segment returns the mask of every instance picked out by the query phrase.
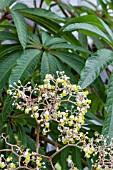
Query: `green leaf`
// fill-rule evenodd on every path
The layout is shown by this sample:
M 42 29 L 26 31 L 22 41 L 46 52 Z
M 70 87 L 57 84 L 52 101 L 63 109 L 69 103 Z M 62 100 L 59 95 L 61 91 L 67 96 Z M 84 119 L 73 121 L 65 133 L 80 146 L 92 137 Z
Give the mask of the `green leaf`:
M 97 77 L 93 83 L 92 82 L 91 87 L 93 87 L 96 91 L 96 92 L 100 97 L 102 100 L 103 101 L 105 102 L 106 98 L 105 90 L 105 86 L 100 77 L 101 76 Z
M 6 24 L 2 24 L 1 23 L 0 28 L 4 28 L 14 30 L 15 31 L 16 30 L 14 25 Z
M 7 5 L 8 7 L 12 5 L 16 0 L 7 0 L 9 1 L 5 0 L 7 3 Z
M 96 36 L 101 37 L 108 43 L 112 46 L 112 43 L 106 34 L 102 31 L 96 26 L 90 24 L 84 23 L 76 23 L 68 25 L 65 29 L 64 27 L 64 32 L 67 31 L 71 31 L 80 30 L 78 31 L 82 30 L 83 33 L 87 35 L 93 36 L 94 35 L 98 35 Z
M 94 114 L 89 111 L 84 115 L 90 120 L 93 120 L 99 122 L 101 124 L 103 124 L 103 120 L 100 119 Z
M 4 58 L 8 56 L 8 54 L 9 56 L 11 52 L 12 53 L 13 51 L 13 53 L 19 50 L 20 52 L 22 49 L 23 48 L 19 45 L 13 44 L 2 44 L 4 45 L 0 45 L 0 57 L 1 59 L 4 55 Z
M 32 9 L 32 8 L 27 10 L 27 8 L 24 10 L 18 10 L 24 17 L 28 18 L 33 21 L 37 23 L 46 29 L 53 34 L 55 34 L 56 36 L 57 31 L 58 33 L 61 27 L 60 25 L 56 23 L 56 21 L 55 16 L 58 20 L 62 20 L 65 21 L 61 18 L 58 17 L 60 16 L 52 15 L 54 13 L 50 13 L 52 12 L 44 9 L 36 9 L 34 10 L 34 7 L 32 11 Z M 65 32 L 63 36 L 63 37 L 71 43 L 74 44 L 80 45 L 79 41 L 76 39 L 74 35 L 69 32 L 65 34 Z M 49 14 L 47 15 L 46 16 L 46 11 Z M 40 13 L 39 11 L 41 10 L 42 12 Z M 32 15 L 32 12 L 33 10 L 34 12 Z M 38 12 L 36 11 L 39 10 Z M 42 14 L 43 12 L 43 16 Z M 51 18 L 50 16 L 51 14 Z
M 25 131 L 22 125 L 16 122 L 17 134 L 18 138 L 20 142 L 20 146 L 24 147 L 24 149 L 27 145 L 27 140 Z
M 82 170 L 82 165 L 81 158 L 81 154 L 80 149 L 76 147 L 73 147 L 71 148 L 72 152 L 72 160 L 75 165 L 78 169 Z
M 112 31 L 108 26 L 103 20 L 99 18 L 100 21 L 104 27 L 111 38 L 113 41 L 113 35 Z
M 112 137 L 113 139 L 113 71 L 110 78 L 110 82 L 108 86 L 107 99 L 105 106 L 105 108 L 107 112 L 106 118 L 104 123 L 103 130 L 102 132 L 104 136 L 109 136 L 110 141 Z
M 60 25 L 55 22 L 51 20 L 46 18 L 46 19 L 43 17 L 39 16 L 35 16 L 31 14 L 22 13 L 23 16 L 30 19 L 31 20 L 37 23 L 46 29 L 50 32 L 54 34 L 56 34 L 59 30 L 61 27 Z
M 10 78 L 9 82 L 10 82 L 11 85 L 13 82 L 17 82 L 18 80 L 22 80 L 20 81 L 24 82 L 26 78 L 30 75 L 31 75 L 39 61 L 40 57 L 40 52 L 38 50 L 34 49 L 28 49 L 30 50 L 26 50 L 17 61 L 17 65 L 13 68 Z
M 62 38 L 52 38 L 51 36 L 51 40 L 48 41 L 48 39 L 46 40 L 45 45 L 50 46 L 55 44 L 64 43 L 66 42 L 66 40 Z
M 22 9 L 18 10 L 19 12 L 24 14 L 33 15 L 35 16 L 47 18 L 47 19 L 60 22 L 65 22 L 65 20 L 53 12 L 52 12 L 49 10 L 44 9 L 40 8 L 24 8 L 26 9 Z
M 2 9 L 2 10 L 6 8 L 6 2 L 5 2 L 2 0 L 0 2 L 0 9 Z
M 63 26 L 65 27 L 71 24 L 78 23 L 85 23 L 97 26 L 99 28 L 102 30 L 106 31 L 106 30 L 101 22 L 100 18 L 99 18 L 95 15 L 84 15 L 79 17 L 73 18 L 66 24 Z M 104 21 L 103 22 L 104 24 Z
M 1 114 L 2 114 L 2 121 L 4 122 L 9 118 L 10 114 L 11 113 L 13 109 L 12 106 L 12 102 L 13 100 L 10 95 L 7 95 L 6 99 L 4 103 L 3 110 Z
M 46 45 L 46 42 L 51 41 L 49 40 L 53 39 L 51 35 L 50 37 L 46 32 L 42 32 L 42 36 L 41 34 L 42 38 L 42 44 L 45 45 Z
M 57 64 L 58 71 L 64 71 L 67 76 L 70 77 L 71 82 L 73 83 L 77 83 L 76 77 L 74 75 L 71 71 L 72 70 L 68 68 L 66 64 L 62 62 L 61 64 L 61 62 L 58 58 L 54 59 L 56 60 L 56 64 Z
M 25 49 L 27 41 L 27 29 L 25 21 L 23 16 L 21 16 L 18 12 L 14 11 L 11 11 L 15 26 L 16 26 L 18 37 L 21 44 L 23 48 L 24 49 Z
M 36 149 L 35 142 L 30 136 L 26 135 L 27 141 L 27 147 L 31 149 L 32 151 L 36 151 L 34 150 Z
M 61 151 L 61 160 L 60 158 L 61 162 L 62 170 L 67 170 L 67 164 L 68 164 L 66 160 L 67 159 L 69 155 L 70 147 L 67 147 Z
M 42 81 L 47 73 L 56 74 L 57 69 L 56 60 L 55 62 L 55 57 L 50 54 L 46 52 L 44 52 L 42 57 L 41 66 L 41 75 Z
M 10 9 L 15 10 L 27 8 L 27 5 L 22 3 L 17 3 Z
M 6 57 L 7 58 L 1 58 L 0 61 L 0 89 L 2 89 L 6 83 L 7 83 L 12 69 L 15 65 L 16 64 L 16 60 L 20 57 L 21 53 L 22 52 L 18 52 L 16 53 L 15 53 Z
M 69 49 L 76 50 L 84 52 L 88 54 L 90 54 L 92 53 L 88 50 L 79 46 L 69 44 L 65 43 L 60 43 L 56 44 L 56 42 L 54 45 L 50 46 L 50 49 Z
M 18 41 L 18 38 L 16 34 L 9 32 L 4 31 L 0 31 L 0 40 L 14 40 Z
M 79 56 L 78 56 L 75 54 L 67 52 L 61 52 L 55 51 L 51 51 L 51 53 L 57 57 L 63 62 L 65 63 L 72 68 L 78 73 L 82 72 L 81 71 L 84 66 L 85 60 Z
M 81 73 L 81 77 L 79 83 L 79 85 L 82 87 L 80 88 L 85 88 L 93 82 L 100 74 L 113 60 L 113 52 L 107 49 L 102 49 L 100 50 L 99 50 L 95 53 L 87 60 L 84 68 Z

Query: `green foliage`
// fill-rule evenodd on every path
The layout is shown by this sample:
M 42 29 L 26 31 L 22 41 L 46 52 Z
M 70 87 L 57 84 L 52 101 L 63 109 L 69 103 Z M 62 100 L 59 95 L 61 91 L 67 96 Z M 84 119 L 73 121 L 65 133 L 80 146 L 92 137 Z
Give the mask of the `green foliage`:
M 28 75 L 29 77 L 30 73 L 31 75 L 40 58 L 40 52 L 37 50 L 33 49 L 31 50 L 26 50 L 17 61 L 17 65 L 13 68 L 10 78 L 10 84 L 13 84 L 13 82 L 17 82 L 19 80 L 23 81 L 24 79 L 24 82 L 27 77 Z
M 12 142 L 15 143 L 14 134 L 17 133 L 17 136 L 24 147 L 28 147 L 35 152 L 37 124 L 29 115 L 23 115 L 22 111 L 13 110 L 12 104 L 13 100 L 8 96 L 6 92 L 9 88 L 9 84 L 13 84 L 19 80 L 23 83 L 30 81 L 34 87 L 36 83 L 41 85 L 46 74 L 53 74 L 56 78 L 56 71 L 64 71 L 68 77 L 69 76 L 72 83 L 76 83 L 80 85 L 82 89 L 86 88 L 89 92 L 88 98 L 92 101 L 91 107 L 85 117 L 85 123 L 82 128 L 83 133 L 89 131 L 89 136 L 92 138 L 95 130 L 102 134 L 109 137 L 109 142 L 113 136 L 113 82 L 113 72 L 109 69 L 109 65 L 113 66 L 113 54 L 112 50 L 113 46 L 113 30 L 112 15 L 109 11 L 113 11 L 113 1 L 108 1 L 98 0 L 96 6 L 93 1 L 85 0 L 87 6 L 79 5 L 81 6 L 67 4 L 61 0 L 57 1 L 49 0 L 40 0 L 40 6 L 36 7 L 35 0 L 34 1 L 35 7 L 30 7 L 16 0 L 0 0 L 0 13 L 1 17 L 0 22 L 0 117 L 1 121 L 0 124 L 1 132 L 8 134 L 8 129 L 10 129 L 9 135 L 12 139 Z M 53 159 L 56 169 L 60 168 L 62 170 L 68 169 L 68 164 L 65 159 L 71 154 L 73 162 L 78 169 L 82 169 L 85 167 L 91 168 L 92 166 L 91 159 L 85 159 L 83 155 L 77 147 L 73 147 L 69 150 L 70 147 L 67 147 Z M 46 153 L 47 143 L 56 142 L 62 147 L 60 142 L 57 141 L 58 135 L 57 124 L 51 124 L 53 130 L 48 134 L 52 137 L 51 141 L 44 138 L 45 141 L 41 143 L 40 149 L 46 156 L 55 152 Z M 55 6 L 62 14 L 61 16 L 51 8 Z M 107 76 L 107 80 L 103 81 L 102 72 L 103 70 Z M 43 9 L 43 3 L 47 3 L 48 9 Z M 51 168 L 50 164 L 45 161 L 49 170 Z M 43 135 L 39 139 L 43 141 Z
M 87 60 L 84 68 L 81 73 L 81 78 L 79 82 L 80 86 L 83 88 L 85 88 L 94 81 L 107 66 L 112 62 L 113 62 L 113 55 L 112 51 L 106 49 L 103 49 L 99 50 L 95 53 Z
M 14 22 L 17 32 L 19 40 L 23 48 L 24 49 L 25 49 L 27 41 L 27 29 L 26 24 L 24 19 L 20 14 L 15 11 L 11 11 Z
M 109 87 L 108 85 L 107 99 L 106 103 L 105 108 L 107 112 L 105 122 L 104 121 L 103 133 L 105 136 L 109 136 L 110 139 L 113 138 L 113 132 L 112 134 L 113 124 L 113 72 L 110 79 Z

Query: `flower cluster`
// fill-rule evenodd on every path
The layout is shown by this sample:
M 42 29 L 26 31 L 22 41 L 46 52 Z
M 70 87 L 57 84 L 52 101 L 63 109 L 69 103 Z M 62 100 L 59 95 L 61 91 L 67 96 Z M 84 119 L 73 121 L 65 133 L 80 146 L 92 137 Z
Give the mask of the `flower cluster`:
M 0 156 L 0 168 L 6 170 L 7 169 L 12 170 L 16 168 L 16 164 L 15 164 L 11 161 L 13 161 L 13 158 L 10 156 L 9 155 L 6 159 L 2 153 Z
M 5 142 L 9 148 L 10 149 L 4 149 L 0 150 L 0 169 L 8 170 L 19 169 L 23 168 L 25 169 L 27 168 L 31 169 L 36 170 L 46 169 L 45 162 L 43 162 L 43 158 L 35 152 L 30 152 L 30 149 L 27 149 L 23 150 L 20 146 L 8 143 L 7 140 L 8 137 L 6 137 L 2 134 L 0 137 L 0 138 L 4 139 Z M 5 152 L 9 152 L 8 157 L 6 157 L 6 154 L 2 154 L 2 152 L 5 153 Z M 12 157 L 16 157 L 15 159 Z
M 96 157 L 96 160 L 94 164 L 93 163 L 93 167 L 97 168 L 95 169 L 98 170 L 109 170 L 107 169 L 112 170 L 113 168 L 113 140 L 112 138 L 110 142 L 108 137 L 104 137 L 103 135 L 98 135 L 98 139 L 97 137 L 94 144 L 95 152 L 93 154 L 94 157 Z
M 95 137 L 93 138 L 88 137 L 87 133 L 82 132 L 82 125 L 84 124 L 85 120 L 84 116 L 87 111 L 90 107 L 91 100 L 88 99 L 88 91 L 83 91 L 79 86 L 75 84 L 71 84 L 69 77 L 64 74 L 64 72 L 57 72 L 57 76 L 56 78 L 50 74 L 46 74 L 44 81 L 42 85 L 35 85 L 35 87 L 31 86 L 29 81 L 24 87 L 20 81 L 11 85 L 7 93 L 11 95 L 13 99 L 13 106 L 23 112 L 29 115 L 36 120 L 37 125 L 38 129 L 37 133 L 38 141 L 39 143 L 39 136 L 41 132 L 44 136 L 51 130 L 51 126 L 50 126 L 53 121 L 57 122 L 57 128 L 61 134 L 58 137 L 58 141 L 62 143 L 67 146 L 75 146 L 79 148 L 81 152 L 83 152 L 86 158 L 91 159 L 93 166 L 96 170 L 113 169 L 113 140 L 108 145 L 108 139 L 99 134 L 95 131 Z M 6 168 L 13 169 L 20 164 L 22 159 L 25 166 L 29 166 L 29 164 L 34 162 L 36 169 L 46 168 L 44 162 L 42 162 L 42 156 L 41 156 L 34 152 L 30 152 L 27 148 L 25 151 L 21 151 L 19 156 L 20 163 L 13 164 L 12 157 L 4 158 L 2 155 L 0 158 L 0 169 Z M 66 159 L 70 165 L 70 170 L 77 170 L 70 156 Z M 50 161 L 52 168 L 53 166 L 51 159 L 52 157 L 47 157 Z M 39 146 L 36 140 L 36 147 L 37 147 L 36 151 L 38 150 Z M 58 149 L 59 154 L 59 150 L 62 151 L 62 148 Z M 57 153 L 57 149 L 56 152 Z
M 26 114 L 31 114 L 31 117 L 35 118 L 37 123 L 41 125 L 42 129 L 42 134 L 45 135 L 50 131 L 50 121 L 54 121 L 58 122 L 58 129 L 61 133 L 58 140 L 63 142 L 64 144 L 71 143 L 75 143 L 76 140 L 80 140 L 81 137 L 83 137 L 79 131 L 84 123 L 84 116 L 88 109 L 91 102 L 91 100 L 88 100 L 87 95 L 88 95 L 88 91 L 82 91 L 80 87 L 75 84 L 71 84 L 70 79 L 69 77 L 64 74 L 64 72 L 57 72 L 57 78 L 55 78 L 50 74 L 46 74 L 43 85 L 37 85 L 33 88 L 30 84 L 29 81 L 24 87 L 19 80 L 18 83 L 14 83 L 14 86 L 10 85 L 10 89 L 6 92 L 11 95 L 14 99 L 13 105 L 18 109 L 22 111 Z

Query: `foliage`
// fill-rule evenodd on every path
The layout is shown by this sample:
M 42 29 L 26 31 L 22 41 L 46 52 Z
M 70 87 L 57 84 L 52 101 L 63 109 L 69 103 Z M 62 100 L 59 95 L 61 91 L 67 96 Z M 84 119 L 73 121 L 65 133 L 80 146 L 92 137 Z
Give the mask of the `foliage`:
M 88 138 L 94 138 L 94 132 L 97 131 L 106 138 L 108 135 L 108 147 L 113 137 L 113 127 L 112 123 L 113 117 L 113 109 L 112 80 L 113 74 L 108 65 L 112 66 L 113 56 L 112 47 L 113 49 L 113 35 L 112 31 L 113 27 L 112 19 L 113 7 L 113 0 L 97 0 L 96 6 L 92 1 L 86 0 L 83 1 L 80 6 L 68 4 L 60 0 L 40 0 L 39 8 L 36 5 L 36 1 L 34 0 L 34 7 L 30 8 L 26 5 L 15 0 L 0 0 L 0 11 L 1 15 L 0 24 L 0 112 L 1 110 L 0 117 L 2 121 L 0 123 L 0 134 L 5 133 L 6 137 L 8 134 L 10 138 L 5 138 L 0 140 L 0 149 L 8 147 L 4 141 L 6 139 L 9 144 L 17 144 L 19 140 L 20 146 L 24 146 L 23 154 L 26 148 L 30 148 L 35 153 L 35 145 L 37 132 L 37 121 L 35 121 L 38 117 L 31 119 L 30 115 L 23 112 L 29 112 L 28 105 L 25 105 L 23 109 L 16 109 L 12 105 L 14 99 L 6 93 L 9 88 L 9 84 L 13 86 L 20 79 L 22 88 L 29 80 L 31 83 L 31 87 L 35 88 L 35 86 L 41 85 L 45 76 L 51 74 L 56 78 L 57 76 L 56 71 L 64 71 L 72 84 L 78 84 L 82 89 L 86 88 L 89 93 L 87 99 L 92 101 L 90 108 L 85 115 L 81 128 L 81 132 L 85 134 L 88 132 Z M 57 169 L 69 169 L 66 163 L 67 155 L 70 155 L 72 159 L 71 163 L 73 169 L 75 165 L 79 170 L 88 167 L 90 170 L 92 166 L 91 158 L 84 158 L 84 154 L 76 147 L 67 147 L 56 155 L 54 150 L 47 152 L 48 142 L 56 147 L 56 140 L 60 146 L 61 149 L 65 144 L 69 145 L 69 141 L 66 143 L 60 144 L 61 140 L 57 141 L 59 136 L 60 126 L 58 132 L 58 122 L 54 122 L 49 124 L 51 131 L 45 137 L 41 128 L 40 135 L 40 141 L 39 154 L 45 155 L 49 157 L 55 154 L 55 155 L 52 161 L 53 165 Z M 106 74 L 109 80 L 103 81 L 101 73 L 103 70 Z M 59 9 L 62 16 L 60 16 L 53 11 L 53 6 Z M 51 169 L 50 163 L 44 159 L 48 170 Z M 61 110 L 63 111 L 67 107 L 67 103 L 63 103 Z M 43 8 L 44 2 L 48 6 L 48 10 Z M 4 153 L 5 158 L 11 155 Z M 26 93 L 29 97 L 29 89 Z M 49 108 L 50 101 L 47 100 Z M 108 155 L 107 160 L 111 161 Z M 64 155 L 65 155 L 64 159 L 60 159 Z M 65 90 L 64 92 L 63 97 L 65 97 Z M 87 5 L 83 5 L 85 1 Z M 92 43 L 88 43 L 90 39 Z M 32 112 L 33 117 L 36 116 Z M 36 98 L 35 93 L 33 97 Z M 70 161 L 70 156 L 69 157 L 69 163 Z

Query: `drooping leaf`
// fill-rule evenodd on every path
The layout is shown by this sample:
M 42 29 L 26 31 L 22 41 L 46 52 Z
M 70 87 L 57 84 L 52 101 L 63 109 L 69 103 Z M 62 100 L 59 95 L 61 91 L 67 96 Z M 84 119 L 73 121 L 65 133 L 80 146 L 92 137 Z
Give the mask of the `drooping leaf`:
M 22 9 L 18 10 L 19 12 L 24 14 L 37 16 L 40 17 L 38 16 L 42 17 L 52 20 L 60 22 L 65 22 L 65 20 L 53 12 L 45 9 L 39 8 L 24 8 L 26 9 Z
M 1 58 L 0 61 L 0 89 L 2 89 L 4 85 L 8 82 L 9 77 L 11 73 L 11 69 L 15 66 L 16 62 L 16 60 L 20 57 L 21 53 L 22 52 L 17 52 L 13 54 L 8 56 L 5 58 Z
M 95 53 L 87 60 L 84 68 L 81 73 L 81 77 L 79 83 L 79 85 L 82 87 L 80 88 L 84 88 L 91 84 L 100 74 L 113 60 L 113 52 L 107 49 L 101 49 L 99 50 Z
M 100 20 L 100 18 L 99 18 L 95 15 L 82 15 L 84 16 L 80 16 L 75 18 L 70 19 L 70 20 L 66 25 L 65 23 L 64 28 L 69 25 L 71 24 L 78 23 L 84 23 L 91 24 L 95 26 L 96 26 L 102 30 L 106 31 L 106 30 Z
M 13 10 L 11 11 L 14 22 L 16 27 L 19 40 L 23 48 L 24 49 L 25 49 L 27 41 L 27 29 L 25 21 L 23 16 L 21 15 L 17 12 Z
M 107 112 L 107 113 L 104 124 L 103 128 L 103 132 L 102 132 L 104 136 L 109 136 L 110 141 L 112 137 L 113 139 L 113 71 L 110 78 L 110 82 L 108 86 L 107 99 L 106 103 L 105 108 Z
M 23 16 L 35 22 L 40 25 L 46 29 L 50 32 L 54 34 L 56 34 L 59 30 L 61 27 L 61 26 L 54 21 L 51 20 L 46 18 L 46 19 L 43 17 L 39 16 L 35 16 L 31 14 L 22 13 Z
M 29 49 L 28 51 L 27 49 L 17 61 L 17 65 L 13 68 L 10 78 L 10 84 L 14 83 L 12 82 L 18 82 L 16 81 L 21 80 L 23 83 L 27 77 L 32 74 L 32 73 L 36 66 L 39 61 L 40 57 L 40 51 L 39 51 L 35 49 Z
M 112 31 L 109 27 L 103 20 L 99 18 L 100 21 L 106 30 L 107 32 L 110 36 L 113 41 L 113 35 Z
M 13 52 L 14 53 L 19 50 L 22 51 L 22 47 L 20 45 L 12 44 L 2 44 L 4 45 L 0 45 L 0 58 L 4 57 L 4 58 L 8 56 L 9 55 L 11 55 L 9 54 Z
M 6 24 L 0 24 L 0 28 L 6 28 L 7 29 L 8 28 L 12 30 L 15 30 L 15 26 L 14 25 Z
M 0 31 L 0 40 L 14 40 L 18 41 L 18 38 L 16 34 L 9 32 L 4 31 Z
M 82 57 L 78 56 L 75 54 L 67 52 L 61 52 L 55 51 L 51 51 L 51 53 L 57 57 L 63 62 L 65 63 L 72 68 L 78 73 L 80 74 L 81 71 L 84 66 L 85 61 Z
M 73 31 L 80 30 L 78 31 L 82 30 L 83 33 L 87 35 L 93 36 L 94 35 L 98 35 L 96 36 L 101 37 L 108 43 L 112 46 L 112 42 L 111 41 L 106 34 L 102 31 L 96 26 L 90 24 L 84 23 L 76 23 L 68 25 L 65 29 L 64 27 L 64 32 L 67 31 Z
M 53 56 L 50 54 L 46 52 L 44 52 L 42 57 L 41 66 L 41 75 L 42 81 L 47 73 L 56 74 L 57 69 L 56 60 L 55 62 L 54 56 Z

